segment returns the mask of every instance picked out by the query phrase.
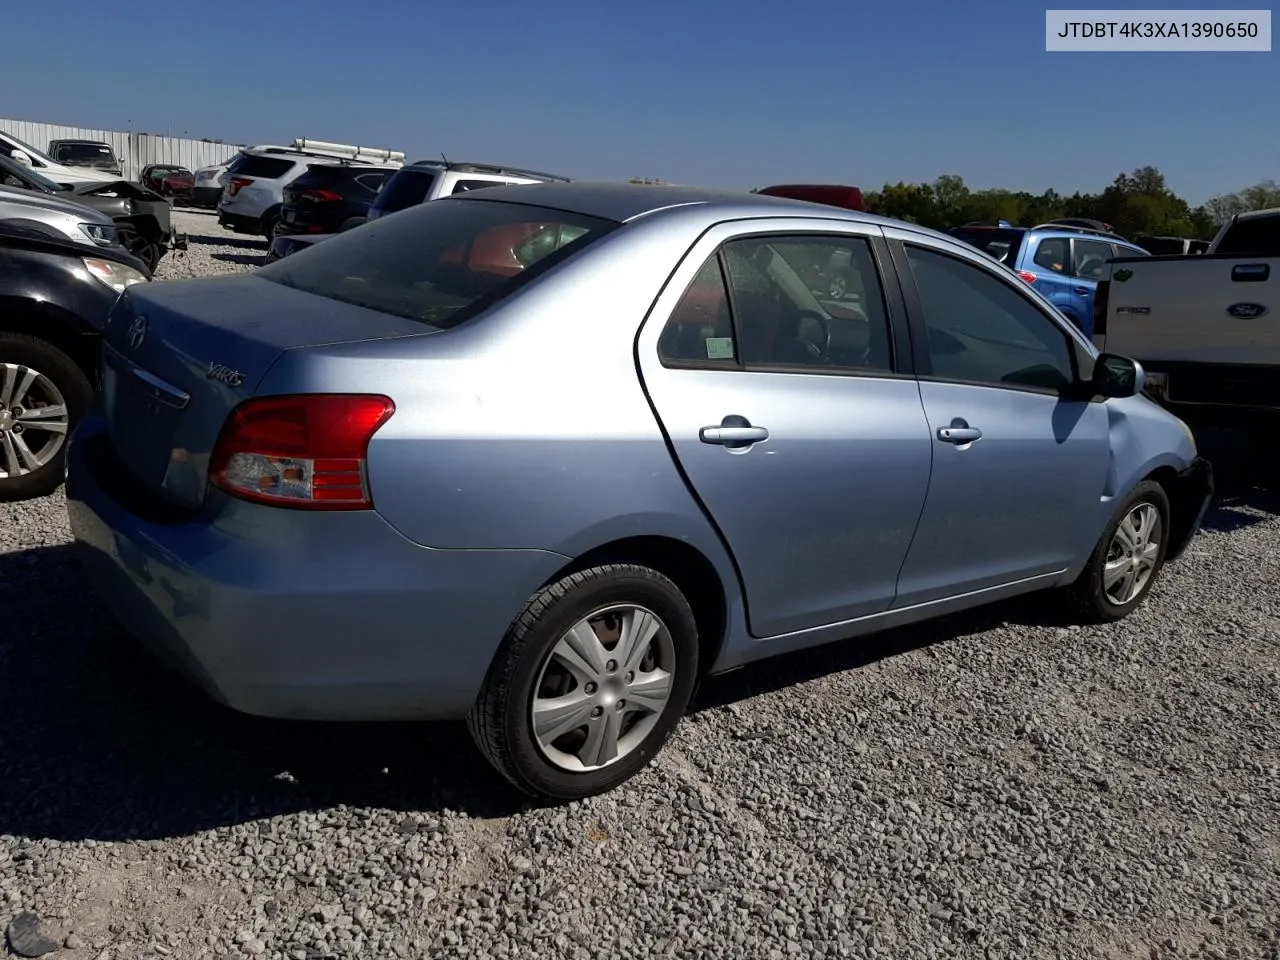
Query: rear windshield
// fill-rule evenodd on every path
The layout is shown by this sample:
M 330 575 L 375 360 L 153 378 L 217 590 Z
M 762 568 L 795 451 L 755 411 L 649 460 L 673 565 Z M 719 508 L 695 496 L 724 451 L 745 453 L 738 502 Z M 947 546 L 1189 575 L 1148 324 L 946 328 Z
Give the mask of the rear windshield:
M 296 161 L 285 158 L 247 154 L 241 154 L 232 164 L 229 169 L 229 173 L 240 176 L 267 179 L 276 179 L 288 173 L 293 167 Z
M 258 277 L 320 296 L 415 320 L 439 328 L 453 327 L 510 295 L 533 277 L 576 253 L 617 226 L 615 222 L 574 213 L 518 204 L 443 198 L 398 216 L 372 220 L 358 230 L 343 233 L 259 269 Z
M 385 182 L 374 204 L 374 208 L 382 213 L 389 214 L 424 202 L 436 177 L 432 172 L 402 168 Z
M 950 235 L 979 249 L 1003 263 L 1011 267 L 1015 266 L 1018 251 L 1025 235 L 1024 230 L 997 228 L 957 228 L 950 231 Z
M 1239 220 L 1226 231 L 1215 253 L 1255 256 L 1280 256 L 1280 215 Z
M 313 164 L 308 167 L 307 173 L 293 183 L 293 188 L 323 187 L 335 190 L 349 190 L 353 188 L 376 192 L 383 182 L 395 170 L 386 168 L 357 167 L 328 164 Z

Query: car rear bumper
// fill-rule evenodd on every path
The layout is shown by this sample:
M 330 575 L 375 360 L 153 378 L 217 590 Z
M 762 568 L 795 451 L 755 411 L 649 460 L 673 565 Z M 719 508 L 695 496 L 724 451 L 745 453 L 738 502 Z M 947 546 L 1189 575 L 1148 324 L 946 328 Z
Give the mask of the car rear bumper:
M 227 211 L 219 207 L 218 214 L 219 224 L 238 232 L 256 234 L 261 234 L 261 218 L 256 216 L 248 216 Z
M 436 550 L 409 542 L 374 512 L 311 513 L 241 503 L 213 491 L 203 513 L 187 518 L 163 517 L 129 495 L 112 464 L 101 419 L 90 415 L 75 433 L 68 453 L 67 504 L 77 551 L 93 588 L 127 630 L 216 699 L 245 713 L 291 719 L 344 720 L 448 719 L 462 717 L 471 706 L 504 633 L 530 595 L 566 561 L 560 555 L 540 551 Z

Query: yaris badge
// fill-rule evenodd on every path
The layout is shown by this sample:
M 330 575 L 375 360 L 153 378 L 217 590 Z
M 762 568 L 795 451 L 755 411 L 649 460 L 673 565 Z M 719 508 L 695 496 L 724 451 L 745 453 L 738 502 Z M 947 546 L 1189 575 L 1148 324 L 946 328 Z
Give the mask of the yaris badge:
M 223 382 L 229 386 L 237 387 L 243 384 L 244 377 L 242 373 L 219 363 L 210 363 L 206 375 L 207 379 Z

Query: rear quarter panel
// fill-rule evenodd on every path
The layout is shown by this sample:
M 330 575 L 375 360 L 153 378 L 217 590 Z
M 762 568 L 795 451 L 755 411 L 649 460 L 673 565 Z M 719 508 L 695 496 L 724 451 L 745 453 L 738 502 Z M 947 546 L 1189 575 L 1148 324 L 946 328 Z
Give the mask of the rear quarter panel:
M 1105 351 L 1148 361 L 1186 361 L 1235 364 L 1280 364 L 1280 257 L 1252 258 L 1229 256 L 1189 255 L 1185 256 L 1118 260 L 1109 263 L 1109 288 L 1105 336 L 1098 339 Z M 1269 278 L 1260 282 L 1242 282 L 1232 279 L 1233 268 L 1243 265 L 1269 266 Z M 1238 304 L 1258 304 L 1266 311 L 1255 317 L 1233 316 L 1227 309 Z
M 733 571 L 715 534 L 685 487 L 639 382 L 633 348 L 641 322 L 671 272 L 700 232 L 703 219 L 628 226 L 597 242 L 583 258 L 571 259 L 528 285 L 517 298 L 454 330 L 397 340 L 289 351 L 277 362 L 259 387 L 259 393 L 316 390 L 386 391 L 395 401 L 398 411 L 376 435 L 369 449 L 370 486 L 378 511 L 408 539 L 435 548 L 548 550 L 571 557 L 621 537 L 665 535 L 697 546 L 723 573 L 727 589 Z

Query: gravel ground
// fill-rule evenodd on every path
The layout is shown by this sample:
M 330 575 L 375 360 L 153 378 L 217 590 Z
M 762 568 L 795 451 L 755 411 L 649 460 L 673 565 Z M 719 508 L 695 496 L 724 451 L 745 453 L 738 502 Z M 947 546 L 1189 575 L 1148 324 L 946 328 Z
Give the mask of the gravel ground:
M 0 925 L 29 911 L 65 957 L 123 958 L 558 957 L 1140 957 L 1280 957 L 1280 499 L 1251 482 L 1258 465 L 1222 449 L 1223 494 L 1186 558 L 1168 571 L 1143 609 L 1118 626 L 1082 629 L 1054 623 L 1034 599 L 779 660 L 709 682 L 674 740 L 650 769 L 613 795 L 553 809 L 527 807 L 477 758 L 460 727 L 291 725 L 240 717 L 214 706 L 136 651 L 88 597 L 70 556 L 62 496 L 0 508 L 0 678 Z M 222 233 L 210 216 L 178 214 L 193 236 L 190 254 L 161 268 L 165 277 L 239 271 L 262 256 L 262 243 Z

